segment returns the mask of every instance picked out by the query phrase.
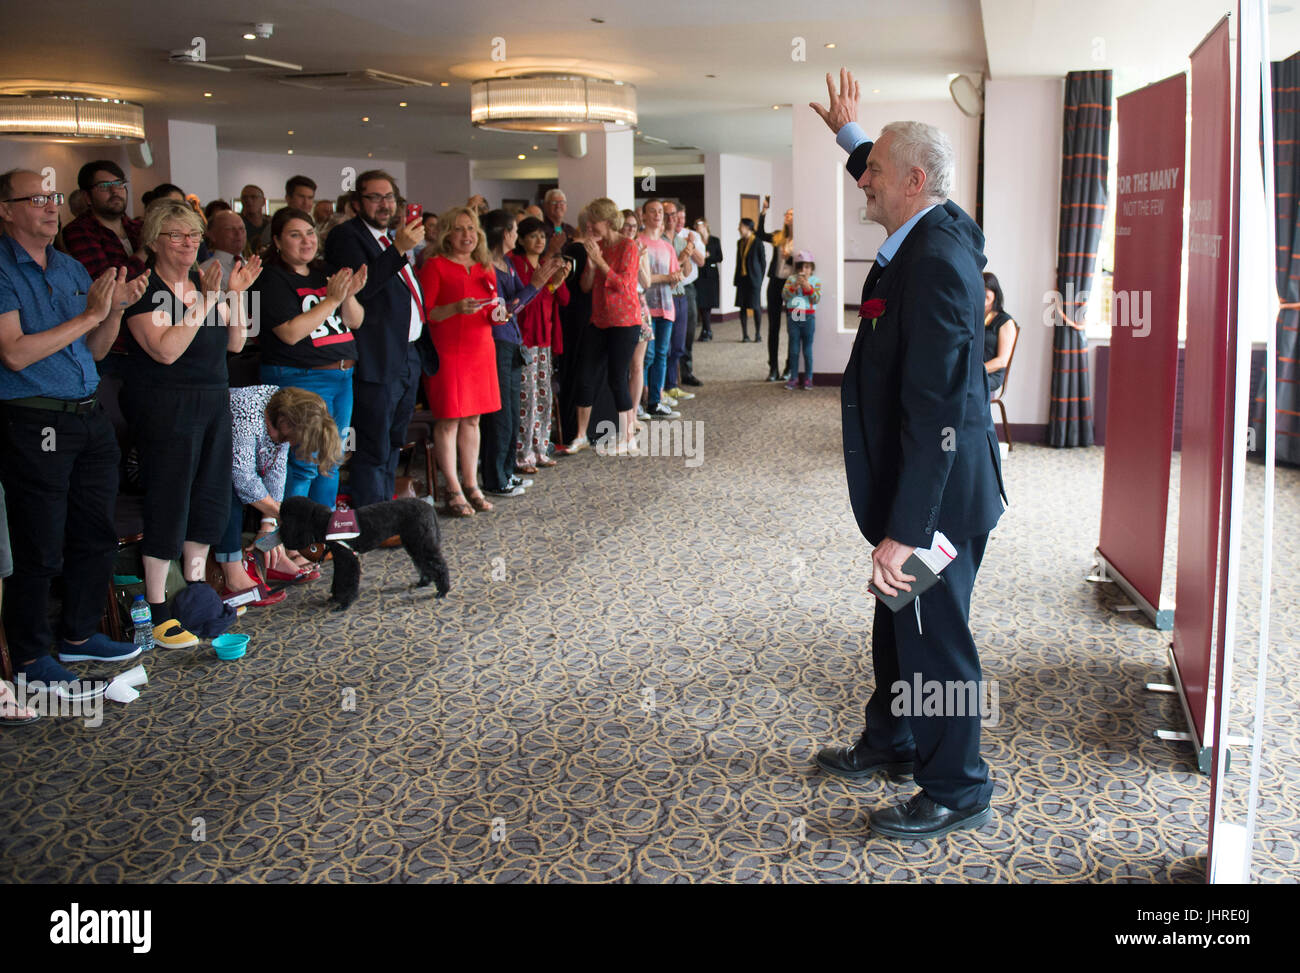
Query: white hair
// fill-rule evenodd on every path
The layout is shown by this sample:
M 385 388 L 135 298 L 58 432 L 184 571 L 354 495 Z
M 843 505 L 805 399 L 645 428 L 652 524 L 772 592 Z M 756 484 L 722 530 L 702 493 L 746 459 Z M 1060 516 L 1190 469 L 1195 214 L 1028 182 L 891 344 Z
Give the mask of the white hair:
M 557 188 L 552 188 L 545 193 L 543 203 L 548 203 L 557 198 L 564 199 L 567 203 L 567 198 L 561 189 Z
M 945 134 L 934 126 L 919 121 L 900 121 L 889 123 L 882 128 L 881 135 L 891 133 L 895 136 L 890 153 L 894 163 L 906 168 L 918 167 L 926 174 L 925 191 L 928 197 L 947 200 L 951 193 L 955 157 L 951 142 Z

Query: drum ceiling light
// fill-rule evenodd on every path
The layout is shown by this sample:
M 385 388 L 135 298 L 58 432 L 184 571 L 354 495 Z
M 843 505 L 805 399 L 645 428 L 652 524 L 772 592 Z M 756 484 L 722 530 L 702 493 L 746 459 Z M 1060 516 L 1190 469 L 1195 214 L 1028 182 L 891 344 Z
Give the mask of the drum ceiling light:
M 144 141 L 143 106 L 118 99 L 59 92 L 36 92 L 22 95 L 0 95 L 0 136 L 28 138 L 57 141 Z
M 599 130 L 606 124 L 637 125 L 636 87 L 622 82 L 569 74 L 532 74 L 513 77 L 476 80 L 471 83 L 471 121 L 477 127 L 491 130 L 541 132 L 571 132 Z

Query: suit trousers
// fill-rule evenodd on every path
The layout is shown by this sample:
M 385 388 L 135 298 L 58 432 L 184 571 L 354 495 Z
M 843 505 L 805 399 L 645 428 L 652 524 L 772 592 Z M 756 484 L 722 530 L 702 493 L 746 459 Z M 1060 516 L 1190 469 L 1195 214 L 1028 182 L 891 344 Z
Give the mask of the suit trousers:
M 515 469 L 516 437 L 518 426 L 518 404 L 521 396 L 522 355 L 520 345 L 494 338 L 496 366 L 502 407 L 496 412 L 482 415 L 480 419 L 480 462 L 484 489 L 497 491 L 505 489 Z
M 779 278 L 769 278 L 767 292 L 768 336 L 767 340 L 769 365 L 770 371 L 779 372 L 778 364 L 781 326 L 781 318 L 784 311 L 783 290 L 786 280 Z M 791 354 L 787 346 L 786 366 L 789 366 Z
M 970 688 L 975 686 L 978 700 L 984 697 L 979 658 L 968 624 L 971 593 L 988 538 L 987 533 L 954 544 L 958 555 L 940 576 L 942 581 L 917 598 L 919 613 L 912 604 L 895 614 L 882 602 L 877 601 L 872 636 L 875 690 L 866 706 L 866 745 L 914 762 L 914 780 L 932 800 L 952 809 L 967 809 L 987 804 L 993 790 L 988 767 L 980 754 L 981 717 L 978 706 L 970 707 Z M 931 715 L 924 703 L 936 689 L 943 694 L 941 712 Z
M 681 378 L 694 377 L 693 362 L 693 347 L 698 320 L 696 284 L 692 283 L 684 285 L 686 307 L 687 311 L 687 328 L 685 336 L 685 351 L 680 364 L 682 372 Z
M 387 382 L 368 382 L 354 378 L 353 427 L 355 434 L 355 451 L 350 462 L 349 489 L 352 507 L 358 507 L 392 499 L 395 492 L 395 473 L 414 409 L 422 371 L 418 352 L 413 342 L 407 344 L 405 360 Z
M 673 328 L 670 341 L 664 385 L 665 389 L 678 387 L 680 366 L 686 350 L 686 338 L 688 331 L 688 314 L 685 294 L 673 296 L 674 312 Z

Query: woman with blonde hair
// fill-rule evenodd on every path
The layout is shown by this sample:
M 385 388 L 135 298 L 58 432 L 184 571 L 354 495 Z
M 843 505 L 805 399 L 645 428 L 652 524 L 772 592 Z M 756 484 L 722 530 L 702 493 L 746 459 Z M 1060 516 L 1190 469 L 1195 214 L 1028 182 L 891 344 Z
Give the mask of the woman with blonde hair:
M 609 198 L 599 198 L 587 205 L 588 231 L 581 241 L 589 258 L 580 283 L 592 296 L 591 329 L 583 346 L 577 398 L 577 437 L 567 446 L 566 453 L 574 453 L 589 446 L 586 432 L 594 402 L 599 364 L 605 363 L 605 376 L 619 414 L 617 441 L 607 452 L 625 456 L 635 448 L 633 434 L 635 413 L 629 390 L 629 366 L 641 333 L 641 303 L 637 291 L 641 255 L 636 243 L 620 234 L 623 216 L 618 206 Z
M 491 256 L 475 210 L 463 205 L 447 211 L 439 220 L 440 232 L 434 255 L 417 270 L 431 337 L 440 365 L 436 374 L 424 380 L 428 405 L 435 418 L 434 443 L 436 462 L 448 485 L 447 514 L 463 517 L 494 509 L 477 484 L 477 466 L 480 443 L 479 415 L 500 411 L 501 403 L 492 330 L 494 320 L 508 320 L 508 311 L 499 300 Z
M 262 514 L 258 537 L 277 531 L 280 506 L 284 500 L 289 456 L 313 463 L 323 477 L 332 475 L 342 459 L 341 441 L 335 422 L 320 395 L 302 388 L 259 385 L 230 390 L 230 399 L 233 433 L 233 495 L 225 531 L 213 555 L 223 573 L 227 593 L 237 593 L 257 584 L 252 565 L 242 554 L 242 534 L 246 504 Z M 314 567 L 301 571 L 281 545 L 269 552 L 266 561 L 268 579 L 304 581 L 320 577 Z M 254 603 L 257 607 L 284 601 L 284 592 L 278 592 Z
M 145 489 L 143 540 L 141 544 L 146 594 L 154 618 L 156 643 L 177 648 L 197 644 L 197 639 L 166 614 L 165 588 L 169 562 L 180 558 L 186 581 L 203 581 L 208 549 L 221 539 L 229 516 L 232 437 L 226 354 L 242 351 L 249 331 L 244 293 L 261 272 L 260 258 L 235 262 L 228 282 L 219 263 L 211 261 L 200 276 L 193 264 L 204 232 L 198 216 L 187 203 L 161 198 L 147 209 L 141 229 L 141 244 L 148 252 L 149 279 L 143 297 L 123 314 L 127 330 L 122 406 L 137 441 Z

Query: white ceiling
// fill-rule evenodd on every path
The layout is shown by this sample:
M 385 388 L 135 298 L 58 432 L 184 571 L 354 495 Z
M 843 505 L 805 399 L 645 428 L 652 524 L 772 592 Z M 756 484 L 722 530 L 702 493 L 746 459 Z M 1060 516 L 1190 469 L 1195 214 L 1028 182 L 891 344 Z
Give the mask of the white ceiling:
M 504 38 L 507 64 L 542 56 L 576 57 L 613 64 L 638 87 L 641 132 L 693 149 L 679 151 L 683 162 L 715 150 L 760 157 L 785 154 L 790 143 L 790 112 L 825 97 L 823 74 L 848 64 L 863 80 L 863 98 L 893 102 L 946 99 L 949 76 L 958 72 L 1002 77 L 1063 75 L 1067 70 L 1112 67 L 1121 92 L 1181 69 L 1187 54 L 1225 11 L 1231 0 L 849 0 L 729 0 L 725 3 L 696 0 L 482 0 L 432 5 L 426 0 L 316 0 L 307 8 L 297 0 L 235 0 L 180 8 L 175 0 L 130 0 L 88 11 L 83 0 L 43 0 L 24 9 L 21 31 L 0 31 L 0 89 L 20 80 L 107 88 L 178 119 L 216 124 L 221 148 L 323 155 L 406 157 L 449 151 L 482 160 L 507 160 L 525 152 L 531 165 L 554 156 L 554 140 L 537 136 L 478 132 L 468 123 L 468 65 L 491 61 L 493 38 Z M 436 82 L 434 87 L 381 93 L 317 92 L 284 86 L 263 77 L 169 64 L 165 52 L 190 46 L 194 37 L 204 38 L 209 56 L 249 53 L 301 64 L 307 71 L 378 69 Z M 1300 11 L 1275 14 L 1275 58 L 1300 48 Z M 240 35 L 259 20 L 277 25 L 270 40 L 243 41 Z M 664 157 L 667 147 L 645 144 L 637 154 Z M 805 38 L 806 61 L 792 59 L 796 37 Z

